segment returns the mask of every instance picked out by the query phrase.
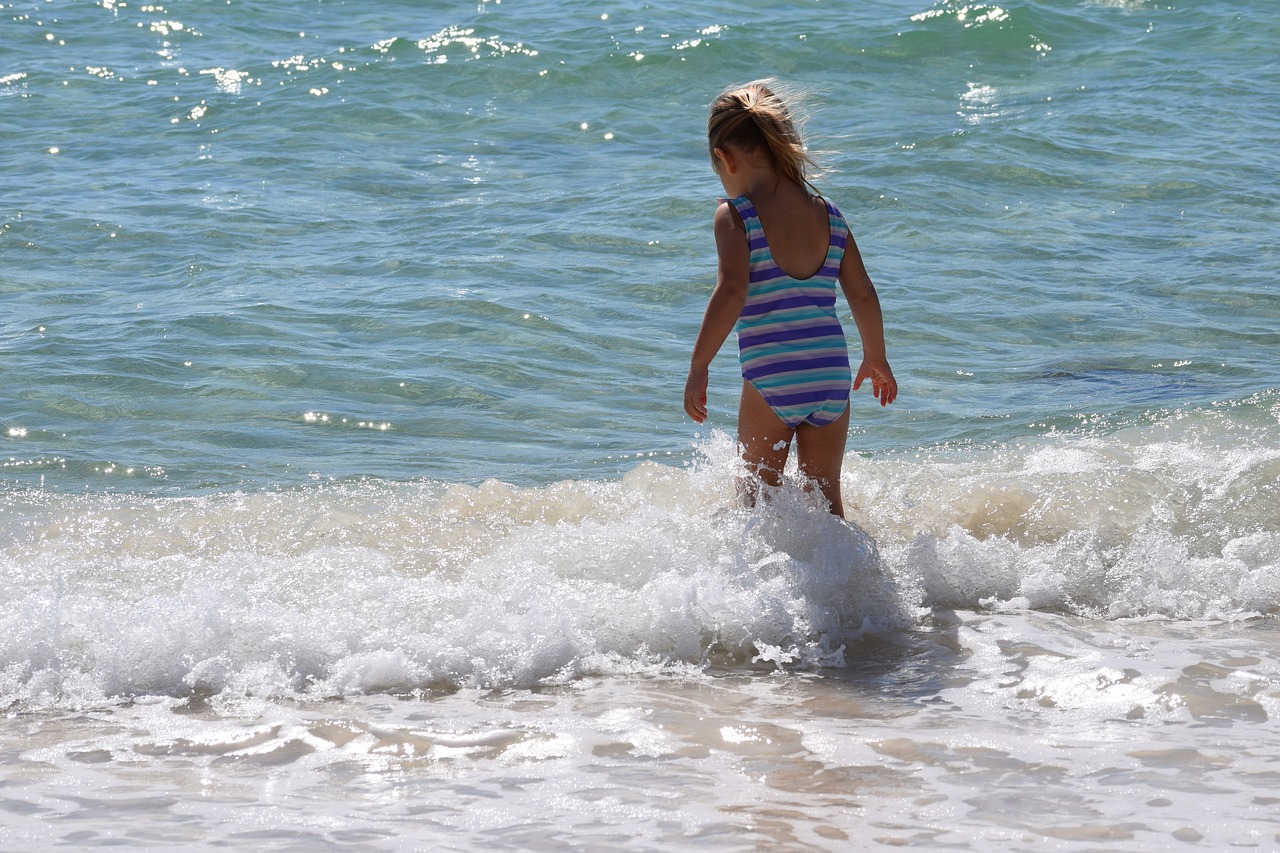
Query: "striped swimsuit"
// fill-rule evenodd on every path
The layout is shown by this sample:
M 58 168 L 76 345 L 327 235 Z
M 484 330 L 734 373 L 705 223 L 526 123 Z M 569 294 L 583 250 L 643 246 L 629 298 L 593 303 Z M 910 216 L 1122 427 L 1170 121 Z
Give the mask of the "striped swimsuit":
M 826 259 L 821 269 L 809 279 L 796 279 L 783 272 L 774 261 L 755 208 L 745 196 L 731 199 L 745 226 L 750 253 L 749 293 L 737 324 L 743 378 L 754 386 L 782 421 L 792 429 L 806 422 L 819 427 L 837 420 L 847 408 L 850 394 L 851 372 L 843 330 L 834 310 L 839 270 L 849 233 L 845 220 L 833 204 L 826 200 L 830 232 Z

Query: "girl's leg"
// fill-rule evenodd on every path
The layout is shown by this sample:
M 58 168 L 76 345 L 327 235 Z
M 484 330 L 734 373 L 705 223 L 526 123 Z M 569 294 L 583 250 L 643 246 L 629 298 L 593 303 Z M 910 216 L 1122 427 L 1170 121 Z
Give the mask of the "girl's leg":
M 847 406 L 845 411 L 836 421 L 819 427 L 806 423 L 800 424 L 796 430 L 796 438 L 799 470 L 806 477 L 817 484 L 829 503 L 831 512 L 842 519 L 844 515 L 840 484 L 840 475 L 846 446 L 850 412 Z
M 759 481 L 775 487 L 780 484 L 794 431 L 783 423 L 754 386 L 744 380 L 738 415 L 738 439 L 749 474 L 747 481 L 739 483 L 739 499 L 747 506 L 754 506 Z

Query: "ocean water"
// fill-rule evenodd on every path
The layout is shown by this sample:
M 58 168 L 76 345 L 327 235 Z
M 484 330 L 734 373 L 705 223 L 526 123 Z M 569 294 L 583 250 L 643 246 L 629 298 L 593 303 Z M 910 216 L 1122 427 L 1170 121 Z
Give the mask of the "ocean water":
M 1092 0 L 805 2 L 176 2 L 0 1 L 0 802 L 0 849 L 505 850 L 1280 849 L 1280 281 L 1279 26 L 1267 2 Z M 820 184 L 847 215 L 881 295 L 900 401 L 884 410 L 858 395 L 843 478 L 848 524 L 827 516 L 793 480 L 757 511 L 734 507 L 737 370 L 731 341 L 713 367 L 709 424 L 687 422 L 679 405 L 687 359 L 715 273 L 709 221 L 720 191 L 704 148 L 705 106 L 723 86 L 771 74 L 812 90 L 809 141 L 831 170 Z

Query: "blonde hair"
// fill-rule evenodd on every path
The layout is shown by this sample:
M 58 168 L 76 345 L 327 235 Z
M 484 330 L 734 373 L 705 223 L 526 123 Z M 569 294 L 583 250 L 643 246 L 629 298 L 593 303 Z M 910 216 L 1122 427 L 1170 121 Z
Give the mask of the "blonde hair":
M 793 114 L 793 104 L 800 96 L 787 92 L 780 94 L 778 82 L 771 77 L 726 89 L 710 105 L 708 120 L 708 146 L 715 164 L 714 149 L 733 146 L 746 151 L 764 153 L 780 175 L 802 186 L 813 187 L 806 172 L 821 173 L 822 168 L 807 151 L 797 127 L 799 121 Z

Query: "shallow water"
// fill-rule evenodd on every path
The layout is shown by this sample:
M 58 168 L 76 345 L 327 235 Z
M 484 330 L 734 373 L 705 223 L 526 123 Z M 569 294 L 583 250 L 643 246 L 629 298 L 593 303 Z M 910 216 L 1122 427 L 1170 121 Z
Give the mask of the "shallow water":
M 1279 842 L 1280 775 L 1275 768 L 1279 636 L 1271 619 L 1226 626 L 1082 620 L 1044 614 L 939 614 L 929 624 L 889 642 L 867 642 L 847 668 L 802 674 L 720 670 L 581 680 L 555 687 L 337 699 L 304 703 L 251 701 L 214 710 L 208 697 L 151 701 L 77 713 L 14 715 L 8 727 L 26 743 L 6 748 L 6 847 L 25 850 L 53 845 L 215 846 L 234 849 L 388 850 L 428 844 L 432 849 L 575 850 L 761 849 L 838 850 L 869 846 L 1007 849 L 1269 849 Z
M 1277 615 L 1280 611 L 1280 391 L 1277 281 L 1276 22 L 1263 3 L 1046 2 L 656 3 L 627 8 L 590 3 L 145 3 L 0 3 L 0 708 L 0 848 L 604 850 L 934 848 L 1125 850 L 1280 847 Z M 705 104 L 726 84 L 767 74 L 817 88 L 811 140 L 834 169 L 822 185 L 848 216 L 882 296 L 900 400 L 886 411 L 857 398 L 843 482 L 849 524 L 831 519 L 793 480 L 757 511 L 734 509 L 736 369 L 729 345 L 714 365 L 708 428 L 682 420 L 678 393 L 714 271 L 709 222 L 718 191 L 702 142 Z
M 283 849 L 729 849 L 848 849 L 849 844 L 1141 850 L 1176 844 L 1269 846 L 1280 841 L 1276 819 L 1280 637 L 1274 615 L 1276 534 L 1257 532 L 1266 493 L 1251 484 L 1275 452 L 1243 453 L 1233 473 L 1155 465 L 1195 456 L 1163 428 L 1134 436 L 1004 449 L 998 459 L 859 461 L 846 472 L 846 487 L 866 502 L 852 510 L 879 540 L 831 517 L 793 486 L 756 511 L 733 510 L 732 442 L 722 436 L 690 470 L 644 463 L 619 481 L 539 487 L 375 484 L 184 498 L 29 495 L 8 505 L 19 543 L 5 553 L 2 690 L 9 704 L 4 830 L 14 850 L 59 843 Z M 1222 518 L 1245 497 L 1256 511 L 1197 540 L 1186 528 L 1196 518 Z M 1108 484 L 1091 462 L 1132 454 L 1128 475 Z M 1079 509 L 1100 497 L 1121 505 L 1144 503 L 1091 522 Z

